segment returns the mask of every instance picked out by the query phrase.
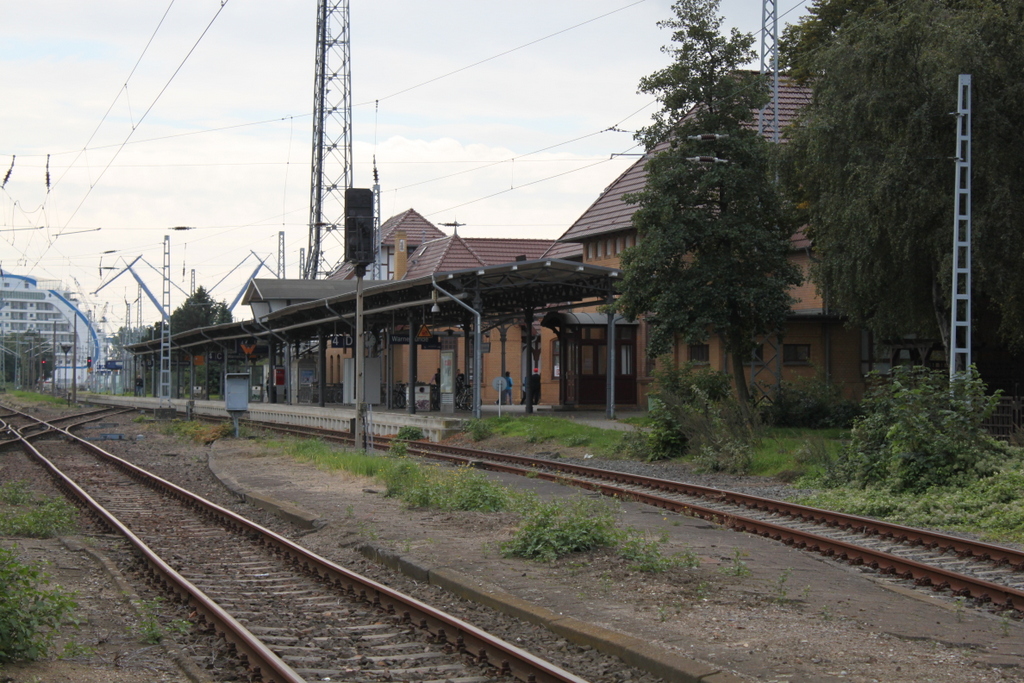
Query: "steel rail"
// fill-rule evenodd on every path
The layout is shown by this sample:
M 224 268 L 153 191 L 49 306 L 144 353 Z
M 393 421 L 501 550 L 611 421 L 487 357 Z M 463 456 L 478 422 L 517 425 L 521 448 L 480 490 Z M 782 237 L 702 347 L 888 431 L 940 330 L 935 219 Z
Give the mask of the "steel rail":
M 21 437 L 22 448 L 46 469 L 66 495 L 76 499 L 113 532 L 123 536 L 142 558 L 152 574 L 158 577 L 160 584 L 194 609 L 204 622 L 214 627 L 217 633 L 234 646 L 250 668 L 260 679 L 269 683 L 305 683 L 304 679 L 273 653 L 269 648 L 211 599 L 172 568 L 129 529 L 37 450 L 26 438 Z M 67 432 L 62 433 L 77 439 Z M 88 443 L 80 440 L 80 444 Z
M 449 445 L 407 440 L 407 447 L 410 454 L 464 464 L 471 463 L 480 468 L 498 470 L 520 475 L 528 472 L 531 477 L 539 475 L 538 469 L 545 469 L 663 491 L 688 495 L 860 533 L 910 545 L 956 553 L 960 557 L 972 557 L 998 565 L 1008 565 L 1017 571 L 1024 571 L 1024 551 L 874 519 L 704 486 L 561 462 Z M 280 425 L 265 422 L 249 421 L 253 425 L 301 436 L 311 434 L 333 441 L 352 444 L 354 440 L 345 434 L 319 428 Z M 633 490 L 610 487 L 606 495 L 629 496 L 640 495 Z M 389 447 L 395 438 L 377 436 L 374 441 L 383 449 Z M 516 465 L 512 469 L 499 468 L 490 461 Z M 551 480 L 565 482 L 565 477 L 556 477 Z M 748 519 L 733 514 L 734 519 Z
M 229 527 L 240 532 L 259 535 L 259 542 L 304 571 L 320 578 L 347 593 L 381 608 L 389 614 L 399 614 L 404 622 L 415 625 L 428 632 L 440 643 L 445 643 L 481 663 L 486 663 L 522 681 L 534 681 L 538 683 L 586 683 L 586 681 L 474 626 L 417 600 L 344 568 L 255 523 L 148 472 L 63 429 L 53 429 L 144 484 L 160 490 L 192 507 L 219 518 Z M 261 662 L 267 653 L 276 659 L 275 655 L 243 627 L 236 625 L 244 632 L 236 646 L 253 661 Z M 173 572 L 174 578 L 167 574 L 168 583 L 180 596 L 189 593 L 185 584 L 201 596 L 201 592 L 154 555 L 158 573 Z M 209 617 L 219 630 L 223 628 L 226 636 L 234 636 L 236 622 L 218 607 Z M 57 479 L 69 482 L 76 496 L 81 490 L 61 473 Z M 113 519 L 113 528 L 120 530 L 123 526 L 107 513 L 102 515 L 104 520 Z M 250 638 L 260 645 L 258 650 L 251 644 Z M 49 469 L 56 474 L 60 472 L 50 464 Z M 97 504 L 83 492 L 91 503 L 90 508 Z
M 856 565 L 865 565 L 883 573 L 914 581 L 919 586 L 930 586 L 936 590 L 949 589 L 956 595 L 993 603 L 1006 609 L 1024 609 L 1024 591 L 967 576 L 881 551 L 768 522 L 749 518 L 713 508 L 680 501 L 637 490 L 583 480 L 570 480 L 563 475 L 527 467 L 482 462 L 478 459 L 446 454 L 445 458 L 457 463 L 575 486 L 599 492 L 604 495 L 634 501 L 715 522 L 734 530 L 757 534 L 798 548 L 815 552 Z M 411 455 L 425 455 L 430 451 L 426 449 L 408 449 Z M 675 483 L 662 480 L 654 480 L 669 484 Z
M 530 469 L 539 467 L 658 490 L 684 494 L 799 519 L 810 522 L 874 535 L 900 542 L 953 552 L 962 557 L 971 556 L 1000 565 L 1007 564 L 1019 571 L 1024 571 L 1024 551 L 982 542 L 964 539 L 937 532 L 900 525 L 864 517 L 698 485 L 554 461 L 445 445 L 408 442 L 409 450 L 426 457 L 436 454 L 449 454 L 475 461 L 483 457 L 501 462 L 513 463 Z

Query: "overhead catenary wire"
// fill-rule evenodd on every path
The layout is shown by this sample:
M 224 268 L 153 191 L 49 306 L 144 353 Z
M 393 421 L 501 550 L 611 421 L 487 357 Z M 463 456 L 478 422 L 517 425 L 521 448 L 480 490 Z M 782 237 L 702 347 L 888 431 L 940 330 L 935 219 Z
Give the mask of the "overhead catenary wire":
M 32 267 L 33 269 L 45 255 L 56 239 L 60 237 L 61 233 L 70 223 L 87 200 L 91 193 L 134 133 L 149 114 L 163 95 L 223 11 L 229 0 L 221 0 L 216 12 L 204 29 L 147 108 L 140 118 L 138 123 L 133 126 L 97 177 L 89 186 L 85 194 L 71 214 L 64 222 L 62 227 L 36 260 Z

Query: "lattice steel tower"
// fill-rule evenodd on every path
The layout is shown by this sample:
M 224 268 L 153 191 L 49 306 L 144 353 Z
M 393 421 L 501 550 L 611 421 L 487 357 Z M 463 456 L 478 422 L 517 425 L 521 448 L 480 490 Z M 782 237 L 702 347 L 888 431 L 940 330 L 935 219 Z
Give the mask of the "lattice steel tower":
M 313 279 L 327 275 L 333 269 L 324 252 L 324 241 L 328 234 L 344 227 L 344 194 L 353 182 L 352 158 L 350 41 L 349 36 L 349 0 L 318 0 L 316 67 L 314 90 L 314 107 L 311 186 L 308 251 L 302 270 L 302 278 Z
M 760 73 L 771 77 L 771 85 L 772 95 L 770 103 L 760 110 L 758 120 L 758 133 L 767 137 L 770 132 L 770 140 L 776 144 L 779 140 L 779 81 L 778 58 L 778 13 L 776 0 L 762 0 L 761 56 Z

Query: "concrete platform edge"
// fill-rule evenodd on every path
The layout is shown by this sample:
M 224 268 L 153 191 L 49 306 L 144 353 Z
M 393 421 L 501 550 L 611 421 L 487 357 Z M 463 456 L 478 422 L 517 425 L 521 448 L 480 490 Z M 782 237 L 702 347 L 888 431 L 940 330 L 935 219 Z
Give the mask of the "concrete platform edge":
M 672 683 L 738 683 L 744 679 L 711 665 L 676 654 L 642 640 L 573 618 L 560 615 L 550 610 L 494 588 L 483 586 L 466 575 L 446 567 L 428 567 L 388 549 L 369 543 L 362 543 L 356 549 L 367 559 L 401 572 L 414 579 L 436 585 L 460 597 L 545 628 L 571 642 L 592 647 L 600 652 L 618 657 L 628 663 Z
M 322 528 L 326 523 L 313 513 L 302 509 L 290 503 L 276 499 L 264 493 L 249 490 L 228 474 L 220 467 L 215 456 L 212 452 L 208 458 L 207 465 L 213 475 L 232 493 L 254 506 L 268 511 L 301 528 L 308 529 L 315 529 Z

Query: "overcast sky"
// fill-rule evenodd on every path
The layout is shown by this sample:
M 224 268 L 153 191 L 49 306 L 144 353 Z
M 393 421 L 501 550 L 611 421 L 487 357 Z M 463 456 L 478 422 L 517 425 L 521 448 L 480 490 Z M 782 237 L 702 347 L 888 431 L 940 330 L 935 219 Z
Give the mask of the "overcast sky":
M 230 303 L 258 263 L 250 250 L 276 269 L 277 232 L 286 232 L 287 276 L 298 277 L 298 250 L 307 244 L 316 0 L 100 0 L 0 1 L 0 175 L 15 163 L 0 196 L 0 267 L 9 272 L 64 281 L 101 314 L 106 302 L 110 333 L 124 322 L 125 300 L 135 301 L 136 285 L 127 273 L 94 297 L 90 294 L 138 255 L 160 268 L 164 235 L 171 234 L 173 281 L 188 291 L 191 268 L 206 288 Z M 557 238 L 636 157 L 614 155 L 638 152 L 632 135 L 655 111 L 652 97 L 636 93 L 639 79 L 669 63 L 661 48 L 670 38 L 656 23 L 670 16 L 671 0 L 439 0 L 351 0 L 351 36 L 354 185 L 370 187 L 374 155 L 380 175 L 383 219 L 413 207 L 435 224 L 459 221 L 464 236 Z M 761 4 L 753 0 L 725 0 L 721 8 L 728 24 L 753 33 L 760 29 Z M 781 23 L 797 21 L 805 3 L 780 3 Z M 161 276 L 143 265 L 140 273 L 159 298 Z M 329 238 L 325 245 L 329 261 L 341 258 L 341 243 Z M 157 311 L 146 303 L 143 316 L 155 321 Z M 184 298 L 174 289 L 172 307 Z

